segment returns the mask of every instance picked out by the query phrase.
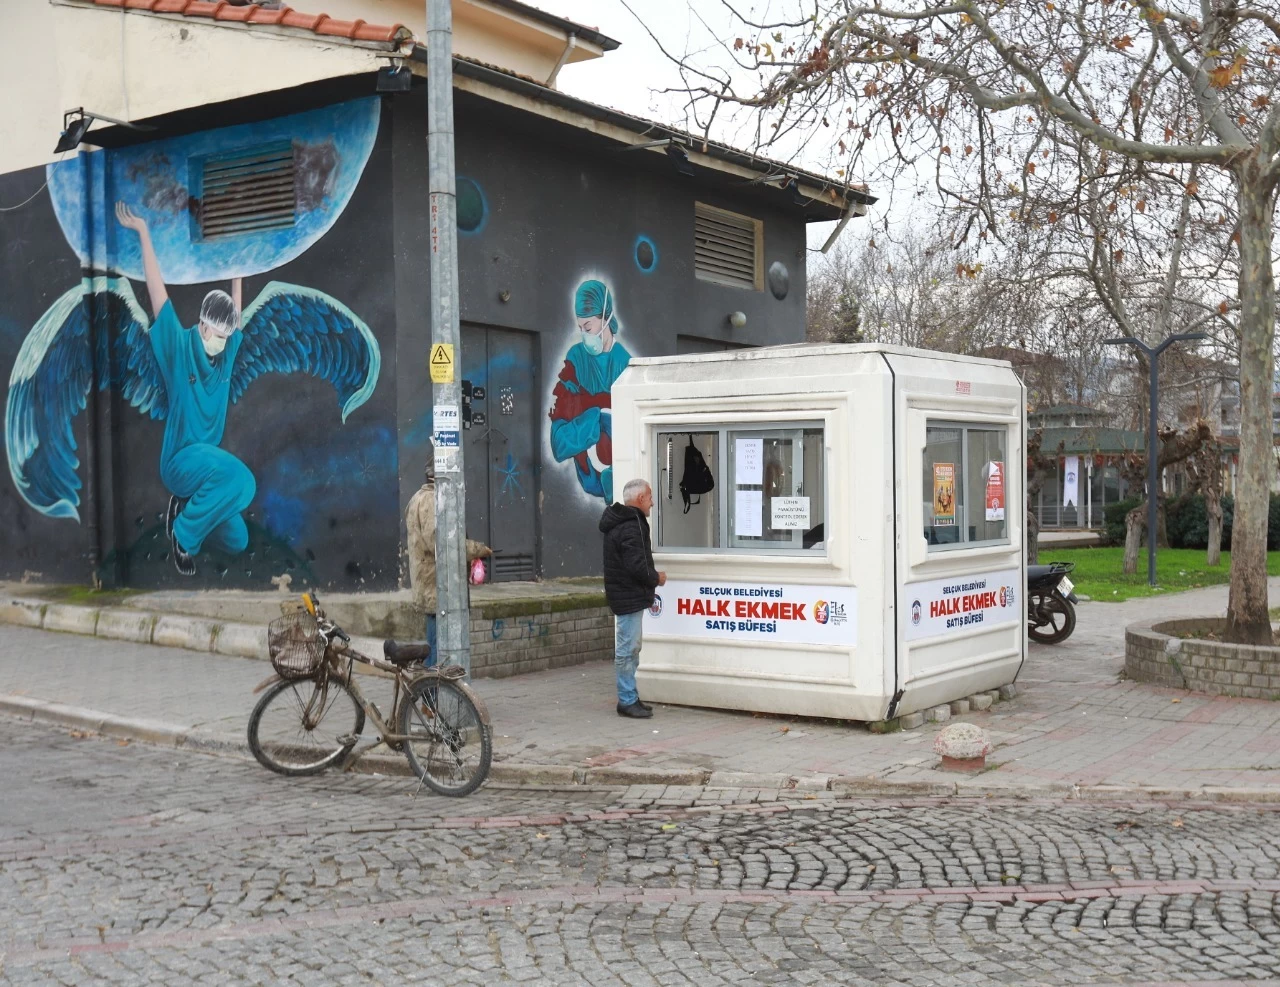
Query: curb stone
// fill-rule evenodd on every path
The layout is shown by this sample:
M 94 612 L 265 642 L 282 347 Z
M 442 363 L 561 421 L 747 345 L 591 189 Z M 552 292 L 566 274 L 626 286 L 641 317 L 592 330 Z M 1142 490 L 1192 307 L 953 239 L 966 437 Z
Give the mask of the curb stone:
M 790 778 L 787 785 L 777 786 L 778 775 L 712 771 L 682 767 L 614 767 L 581 769 L 573 766 L 495 762 L 488 781 L 515 787 L 557 785 L 569 788 L 619 788 L 634 785 L 702 786 L 714 790 L 757 788 L 802 791 L 830 791 L 838 797 L 891 798 L 920 797 L 1080 800 L 1104 802 L 1140 801 L 1280 804 L 1280 788 L 1221 788 L 1179 789 L 1101 785 L 1083 786 L 1061 783 L 989 784 L 972 777 L 956 782 L 901 781 L 850 776 Z M 24 696 L 0 694 L 0 714 L 24 721 L 80 730 L 120 739 L 203 752 L 251 757 L 244 737 L 201 732 L 152 720 L 126 717 Z M 412 777 L 407 761 L 401 755 L 369 754 L 355 764 L 354 773 Z

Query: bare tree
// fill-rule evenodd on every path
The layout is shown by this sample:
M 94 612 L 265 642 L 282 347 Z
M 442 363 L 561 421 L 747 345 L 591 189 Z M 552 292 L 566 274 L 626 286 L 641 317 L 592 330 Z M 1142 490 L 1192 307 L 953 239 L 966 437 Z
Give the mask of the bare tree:
M 912 169 L 930 167 L 937 187 L 963 222 L 962 231 L 983 240 L 1010 240 L 1033 219 L 1030 208 L 1041 185 L 1066 190 L 1119 161 L 1168 178 L 1151 191 L 1159 214 L 1174 216 L 1201 185 L 1218 183 L 1235 205 L 1236 297 L 1238 303 L 1241 434 L 1227 635 L 1233 641 L 1270 643 L 1266 569 L 1268 481 L 1272 465 L 1271 398 L 1275 317 L 1272 228 L 1280 169 L 1280 16 L 1235 0 L 1067 0 L 1031 3 L 985 0 L 913 3 L 897 0 L 867 5 L 850 0 L 814 0 L 768 24 L 738 13 L 742 34 L 726 45 L 733 64 L 698 68 L 683 60 L 689 92 L 707 130 L 723 108 L 745 107 L 756 115 L 760 144 L 777 151 L 826 134 L 847 175 L 870 153 Z M 1167 188 L 1181 188 L 1178 201 L 1168 200 Z
M 1157 458 L 1158 476 L 1168 467 L 1194 456 L 1211 439 L 1211 432 L 1207 423 L 1201 420 L 1180 433 L 1172 427 L 1163 427 L 1160 431 Z M 1127 575 L 1136 574 L 1138 552 L 1147 517 L 1149 498 L 1154 495 L 1157 499 L 1157 544 L 1163 543 L 1167 546 L 1165 499 L 1160 491 L 1149 491 L 1141 503 L 1126 514 L 1126 530 L 1123 572 Z M 1135 489 L 1139 489 L 1147 468 L 1147 457 L 1143 452 L 1126 455 L 1122 469 Z
M 1222 499 L 1224 484 L 1222 460 L 1222 446 L 1217 437 L 1211 437 L 1186 462 L 1186 470 L 1190 481 L 1189 493 L 1200 493 L 1204 497 L 1208 531 L 1206 564 L 1211 567 L 1219 566 L 1224 522 Z

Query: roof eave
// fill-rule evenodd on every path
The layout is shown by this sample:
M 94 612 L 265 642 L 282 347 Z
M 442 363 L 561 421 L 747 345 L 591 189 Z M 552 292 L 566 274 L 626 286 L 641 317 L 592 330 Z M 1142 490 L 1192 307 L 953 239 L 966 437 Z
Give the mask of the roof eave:
M 824 214 L 812 217 L 811 221 L 828 221 L 848 215 L 865 215 L 866 207 L 875 203 L 877 198 L 860 189 L 832 182 L 824 176 L 764 159 L 750 153 L 712 142 L 707 142 L 674 128 L 593 103 L 489 66 L 454 56 L 454 75 L 485 83 L 532 100 L 544 102 L 599 123 L 607 124 L 644 140 L 635 143 L 672 139 L 687 145 L 692 161 L 697 155 L 740 169 L 757 179 L 778 173 L 778 168 L 784 168 L 787 176 L 794 176 L 801 193 L 807 200 L 806 209 Z M 427 57 L 424 47 L 415 46 L 410 58 L 424 65 Z

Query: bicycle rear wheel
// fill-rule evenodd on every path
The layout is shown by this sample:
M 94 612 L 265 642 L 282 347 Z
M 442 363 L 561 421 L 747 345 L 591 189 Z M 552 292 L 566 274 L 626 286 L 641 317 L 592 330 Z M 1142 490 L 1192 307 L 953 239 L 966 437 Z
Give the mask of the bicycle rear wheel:
M 365 713 L 344 682 L 327 675 L 323 681 L 313 678 L 279 681 L 267 691 L 252 712 L 248 726 L 248 741 L 255 758 L 268 769 L 287 776 L 301 776 L 315 774 L 342 760 L 355 745 L 364 728 Z
M 404 750 L 412 769 L 427 786 L 440 795 L 459 797 L 469 794 L 481 785 L 489 772 L 492 756 L 492 737 L 487 712 L 482 702 L 469 687 L 459 682 L 422 676 L 411 684 L 400 706 L 399 733 L 405 737 Z

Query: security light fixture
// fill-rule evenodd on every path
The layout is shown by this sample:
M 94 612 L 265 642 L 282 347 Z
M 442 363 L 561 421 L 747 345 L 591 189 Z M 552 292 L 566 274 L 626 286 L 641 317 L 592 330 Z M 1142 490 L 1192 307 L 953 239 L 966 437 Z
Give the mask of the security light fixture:
M 747 319 L 746 314 L 740 311 L 736 311 L 729 314 L 728 321 L 734 329 L 741 329 L 746 325 Z
M 85 111 L 82 107 L 64 112 L 63 130 L 53 152 L 59 154 L 74 150 L 82 143 L 92 124 L 96 120 L 109 123 L 139 132 L 153 131 L 155 128 L 151 126 L 136 124 L 110 117 L 103 114 Z
M 666 145 L 665 152 L 678 173 L 687 177 L 692 177 L 696 174 L 689 160 L 687 150 L 682 146 L 673 142 Z
M 401 93 L 410 91 L 412 82 L 412 71 L 401 61 L 396 59 L 392 63 L 378 70 L 376 82 L 376 92 L 383 93 Z

